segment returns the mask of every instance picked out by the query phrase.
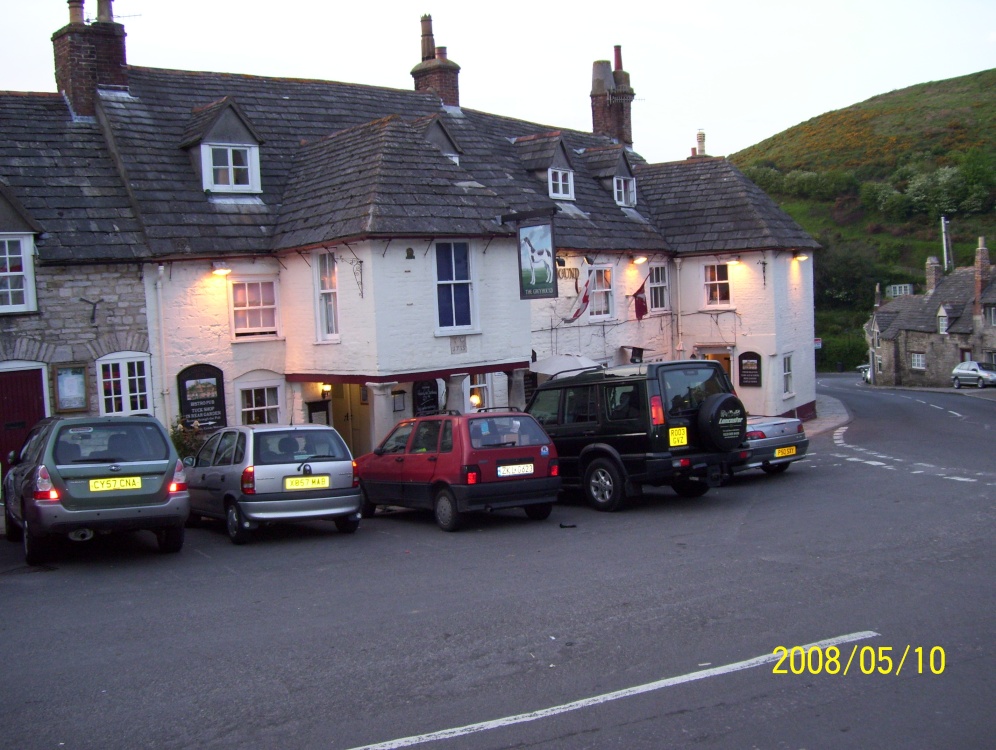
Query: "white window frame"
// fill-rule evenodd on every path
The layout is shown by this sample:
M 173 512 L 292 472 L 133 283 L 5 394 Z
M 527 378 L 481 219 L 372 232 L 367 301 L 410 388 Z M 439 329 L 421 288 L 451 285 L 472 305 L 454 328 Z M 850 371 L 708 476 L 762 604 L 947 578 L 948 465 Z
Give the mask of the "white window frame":
M 872 347 L 876 349 L 881 347 L 881 343 L 880 336 L 880 332 L 877 326 L 876 326 L 871 329 L 872 341 Z
M 31 234 L 0 234 L 0 313 L 21 313 L 37 311 L 37 301 L 34 271 L 34 242 Z M 18 246 L 21 265 L 20 271 L 10 271 L 8 261 L 15 244 Z M 12 298 L 16 295 L 22 297 L 21 301 L 14 303 Z M 17 286 L 18 282 L 24 286 Z
M 708 264 L 703 267 L 704 277 L 705 304 L 712 307 L 723 306 L 730 306 L 732 302 L 732 292 L 729 274 L 729 265 L 724 263 Z M 725 286 L 725 300 L 722 293 Z M 724 269 L 721 273 L 719 269 Z
M 338 296 L 338 267 L 333 252 L 317 252 L 314 257 L 316 300 L 317 305 L 316 318 L 318 331 L 317 335 L 318 341 L 336 343 L 341 342 L 340 327 L 341 322 L 339 313 Z
M 471 374 L 468 380 L 468 403 L 471 408 L 484 409 L 491 406 L 490 376 L 486 373 Z M 481 397 L 481 403 L 475 407 L 469 398 L 476 393 Z
M 283 397 L 283 384 L 278 381 L 263 381 L 259 382 L 246 382 L 238 386 L 238 407 L 239 424 L 282 424 L 281 420 Z M 258 405 L 254 402 L 247 407 L 245 400 L 247 394 L 263 395 L 263 405 Z M 261 413 L 268 417 L 263 421 L 245 421 L 248 413 L 254 414 Z
M 637 204 L 636 181 L 634 177 L 629 177 L 615 176 L 613 183 L 615 204 L 626 207 L 635 207 Z
M 153 413 L 152 400 L 151 354 L 135 351 L 118 351 L 96 359 L 97 387 L 100 416 L 126 416 L 134 414 L 149 414 Z
M 592 276 L 589 294 L 589 303 L 588 312 L 589 320 L 595 321 L 613 319 L 615 314 L 613 279 L 613 269 L 611 265 L 593 266 L 589 272 Z
M 231 337 L 233 341 L 256 340 L 263 338 L 275 338 L 280 336 L 280 315 L 279 286 L 275 277 L 269 276 L 245 276 L 235 277 L 229 276 L 228 284 L 229 296 L 229 301 L 228 305 Z M 237 287 L 245 286 L 248 300 L 249 285 L 260 285 L 260 292 L 263 292 L 262 285 L 272 285 L 273 299 L 273 304 L 262 304 L 262 296 L 260 304 L 236 307 Z M 251 320 L 247 320 L 247 324 L 239 326 L 237 321 L 240 317 L 239 312 L 244 310 L 249 317 L 255 309 L 260 311 L 261 319 L 259 325 L 250 325 Z M 263 310 L 273 310 L 273 325 L 262 325 Z
M 937 316 L 937 331 L 939 334 L 946 335 L 948 332 L 949 323 L 949 319 L 947 315 L 940 311 Z
M 910 364 L 911 370 L 926 371 L 926 354 L 921 352 L 911 352 Z
M 793 365 L 792 361 L 793 353 L 789 353 L 782 356 L 783 372 L 783 395 L 787 396 L 794 393 L 793 374 Z
M 996 364 L 996 351 L 986 350 L 983 354 L 983 361 L 992 364 Z
M 669 284 L 669 276 L 667 264 L 650 264 L 646 292 L 649 312 L 666 312 L 670 310 Z M 663 304 L 656 304 L 663 301 Z
M 434 243 L 434 261 L 433 272 L 435 279 L 436 296 L 435 313 L 436 335 L 449 336 L 479 331 L 475 276 L 475 262 L 472 242 L 468 241 L 446 241 Z M 466 247 L 467 259 L 467 276 L 463 278 L 440 279 L 438 260 L 442 247 L 446 246 L 452 258 L 455 247 L 459 245 Z M 456 324 L 456 298 L 454 294 L 456 287 L 466 287 L 468 296 L 468 308 L 470 320 L 467 324 Z M 451 304 L 452 302 L 453 324 L 448 326 L 440 320 L 442 312 L 439 306 L 440 295 L 448 288 Z
M 201 161 L 203 188 L 206 192 L 219 193 L 261 193 L 261 185 L 259 159 L 259 147 L 253 144 L 235 143 L 203 143 L 201 147 Z M 233 176 L 234 170 L 242 168 L 234 165 L 232 155 L 234 151 L 245 151 L 247 158 L 248 164 L 243 168 L 247 170 L 248 183 L 244 184 L 234 184 Z M 214 154 L 216 150 L 228 152 L 227 166 L 217 168 L 214 163 Z M 226 169 L 229 179 L 229 183 L 220 183 L 215 181 L 215 168 L 220 169 Z
M 572 170 L 560 168 L 552 167 L 548 169 L 548 190 L 549 197 L 554 199 L 571 200 L 575 199 L 573 174 Z
M 984 316 L 986 320 L 990 326 L 996 326 L 996 305 L 987 305 L 984 310 Z

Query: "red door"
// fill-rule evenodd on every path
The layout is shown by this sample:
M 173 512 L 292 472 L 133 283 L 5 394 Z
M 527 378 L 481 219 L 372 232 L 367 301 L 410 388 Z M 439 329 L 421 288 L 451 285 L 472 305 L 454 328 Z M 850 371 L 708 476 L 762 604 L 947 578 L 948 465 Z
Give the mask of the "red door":
M 8 452 L 20 449 L 24 440 L 35 423 L 45 417 L 43 369 L 38 369 L 0 372 L 0 465 L 6 474 Z

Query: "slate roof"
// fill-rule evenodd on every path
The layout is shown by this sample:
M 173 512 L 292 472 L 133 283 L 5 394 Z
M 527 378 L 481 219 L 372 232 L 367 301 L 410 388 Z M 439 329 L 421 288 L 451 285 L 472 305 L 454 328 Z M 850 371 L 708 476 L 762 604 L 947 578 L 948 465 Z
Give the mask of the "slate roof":
M 65 101 L 59 94 L 2 92 L 0 96 L 0 182 L 5 185 L 3 192 L 22 216 L 26 215 L 41 231 L 36 243 L 40 262 L 88 261 L 109 261 L 147 257 L 149 252 L 144 243 L 141 227 L 132 209 L 127 193 L 97 125 L 92 122 L 74 122 Z
M 937 332 L 937 314 L 940 307 L 944 306 L 948 313 L 948 333 L 973 333 L 973 313 L 975 290 L 975 267 L 957 268 L 939 281 L 933 291 L 920 295 L 906 295 L 894 298 L 880 305 L 874 314 L 882 339 L 893 340 L 903 331 Z M 996 300 L 996 282 L 991 282 L 983 292 L 983 302 L 988 297 Z
M 757 249 L 817 249 L 820 245 L 814 240 L 766 194 L 725 158 L 701 158 L 682 161 L 636 167 L 638 191 L 649 206 L 655 222 L 676 253 L 692 253 Z

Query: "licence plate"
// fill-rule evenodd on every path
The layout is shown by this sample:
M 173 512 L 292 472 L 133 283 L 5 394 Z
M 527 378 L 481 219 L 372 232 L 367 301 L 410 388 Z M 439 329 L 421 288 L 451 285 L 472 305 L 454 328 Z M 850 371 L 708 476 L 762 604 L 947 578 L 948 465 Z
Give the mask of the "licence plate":
M 669 446 L 674 447 L 688 445 L 688 435 L 686 427 L 675 427 L 669 429 Z
M 774 454 L 775 458 L 779 458 L 794 455 L 796 454 L 796 446 L 791 446 L 789 447 L 779 448 L 775 450 Z
M 330 487 L 330 479 L 328 475 L 320 475 L 316 476 L 285 477 L 284 482 L 284 488 L 287 490 L 300 490 L 326 488 Z
M 142 488 L 142 482 L 141 477 L 112 477 L 114 478 L 93 479 L 89 480 L 89 488 L 91 492 L 97 492 L 117 490 L 138 490 Z
M 534 466 L 531 462 L 527 464 L 519 464 L 499 466 L 497 468 L 497 476 L 502 477 L 506 477 L 532 474 L 534 470 Z

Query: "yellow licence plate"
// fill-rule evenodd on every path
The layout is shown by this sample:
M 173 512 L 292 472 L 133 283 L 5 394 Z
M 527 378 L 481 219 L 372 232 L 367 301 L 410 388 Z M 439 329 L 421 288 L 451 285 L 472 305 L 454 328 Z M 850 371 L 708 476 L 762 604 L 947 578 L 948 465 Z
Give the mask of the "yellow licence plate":
M 688 435 L 686 427 L 675 427 L 669 429 L 669 446 L 674 447 L 688 445 Z
M 328 475 L 320 475 L 316 476 L 285 477 L 284 482 L 284 486 L 286 490 L 299 490 L 328 488 L 330 485 L 330 479 Z
M 776 449 L 774 453 L 775 458 L 779 458 L 794 455 L 796 454 L 796 446 L 787 447 Z
M 91 492 L 97 492 L 117 490 L 137 490 L 142 488 L 142 481 L 141 477 L 114 477 L 112 478 L 93 479 L 89 480 L 89 488 Z

